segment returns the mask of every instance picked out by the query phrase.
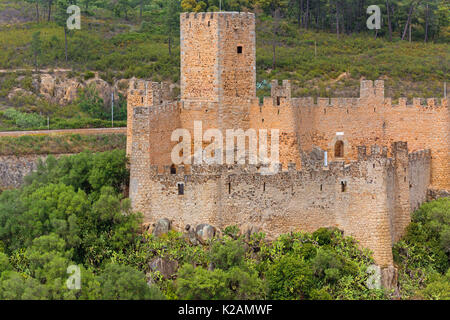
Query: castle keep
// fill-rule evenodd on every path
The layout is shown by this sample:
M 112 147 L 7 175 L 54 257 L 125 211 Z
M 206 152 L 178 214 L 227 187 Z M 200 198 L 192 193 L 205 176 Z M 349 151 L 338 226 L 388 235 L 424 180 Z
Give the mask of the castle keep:
M 393 265 L 391 245 L 403 235 L 410 220 L 410 213 L 427 199 L 427 194 L 448 194 L 450 187 L 450 118 L 447 100 L 415 99 L 410 103 L 401 98 L 396 106 L 384 94 L 384 81 L 361 81 L 360 98 L 292 98 L 290 81 L 272 81 L 270 97 L 264 97 L 262 104 L 256 96 L 255 19 L 251 13 L 215 12 L 211 13 L 182 13 L 181 18 L 181 100 L 174 101 L 168 85 L 141 80 L 131 80 L 128 96 L 128 118 L 127 153 L 130 158 L 130 196 L 134 210 L 142 212 L 146 222 L 154 222 L 161 218 L 169 218 L 175 228 L 181 230 L 188 224 L 208 223 L 220 228 L 231 225 L 262 230 L 270 237 L 293 231 L 313 231 L 321 227 L 337 227 L 360 241 L 361 245 L 372 250 L 377 264 L 384 267 Z M 261 167 L 256 165 L 199 165 L 173 166 L 170 153 L 177 142 L 171 142 L 172 131 L 181 128 L 194 131 L 194 121 L 202 121 L 203 129 L 279 129 L 279 172 L 272 175 L 261 174 Z

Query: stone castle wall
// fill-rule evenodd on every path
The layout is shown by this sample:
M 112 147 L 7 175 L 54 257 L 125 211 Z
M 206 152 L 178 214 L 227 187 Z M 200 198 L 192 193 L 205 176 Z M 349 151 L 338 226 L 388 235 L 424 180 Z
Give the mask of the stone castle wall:
M 373 144 L 388 145 L 395 141 L 408 141 L 409 152 L 413 152 L 422 149 L 430 148 L 433 159 L 431 166 L 432 173 L 431 186 L 437 189 L 450 189 L 450 111 L 447 99 L 442 99 L 440 104 L 436 103 L 435 99 L 428 99 L 425 105 L 423 99 L 414 99 L 411 105 L 406 105 L 406 99 L 401 98 L 398 105 L 392 105 L 391 98 L 384 98 L 384 81 L 376 81 L 374 86 L 372 81 L 362 81 L 360 98 L 319 98 L 316 104 L 312 98 L 292 99 L 292 107 L 296 110 L 299 133 L 302 149 L 311 150 L 313 146 L 317 146 L 328 152 L 329 159 L 334 160 L 334 147 L 337 141 L 341 139 L 344 143 L 344 156 L 346 160 L 356 159 L 358 145 Z
M 414 99 L 411 106 L 400 98 L 398 105 L 393 105 L 391 99 L 384 97 L 384 81 L 361 81 L 360 98 L 291 98 L 291 82 L 272 80 L 270 97 L 265 97 L 261 104 L 256 96 L 254 14 L 220 12 L 216 13 L 185 13 L 181 15 L 181 101 L 170 101 L 166 85 L 132 80 L 128 97 L 128 126 L 127 153 L 130 157 L 130 196 L 134 210 L 143 212 L 147 224 L 162 218 L 169 218 L 177 229 L 182 229 L 187 224 L 209 223 L 218 227 L 254 224 L 271 237 L 294 230 L 313 231 L 318 228 L 335 226 L 358 239 L 362 245 L 373 250 L 376 263 L 383 266 L 392 265 L 391 245 L 401 237 L 410 221 L 410 212 L 430 196 L 430 186 L 435 194 L 447 194 L 450 189 L 450 120 L 448 102 L 445 98 L 438 105 L 434 99 L 428 99 L 425 105 L 421 99 Z M 191 157 L 196 143 L 194 139 L 194 121 L 201 121 L 203 133 L 210 128 L 220 129 L 224 135 L 227 129 L 279 130 L 281 172 L 274 175 L 262 175 L 255 166 L 172 166 L 171 152 L 176 142 L 170 138 L 174 129 L 187 129 L 191 135 Z M 342 145 L 342 154 L 335 154 L 337 145 Z M 365 145 L 372 145 L 370 153 L 366 151 Z M 326 157 L 329 165 L 324 167 Z M 200 142 L 203 147 L 209 142 Z
M 396 159 L 387 158 L 387 150 L 375 146 L 369 156 L 363 148 L 358 161 L 347 165 L 342 162 L 331 162 L 328 167 L 323 167 L 321 162 L 298 171 L 293 163 L 288 169 L 273 175 L 262 175 L 255 166 L 192 166 L 189 171 L 185 166 L 178 166 L 175 173 L 166 165 L 162 172 L 158 166 L 150 166 L 145 173 L 146 198 L 141 200 L 138 206 L 133 205 L 144 213 L 146 221 L 155 221 L 164 217 L 170 219 L 176 229 L 181 230 L 188 224 L 209 223 L 218 227 L 233 225 L 244 227 L 249 224 L 257 227 L 268 234 L 269 238 L 291 231 L 313 231 L 321 227 L 338 227 L 361 242 L 363 246 L 372 249 L 378 265 L 392 265 L 391 243 L 404 232 L 405 221 L 409 222 L 409 211 L 390 210 L 390 206 L 395 207 L 395 198 L 409 199 L 409 194 L 400 195 L 396 190 L 391 195 L 386 191 L 399 189 L 394 179 L 388 179 L 397 175 L 396 170 L 404 172 L 404 165 L 408 166 L 408 152 L 401 147 L 405 144 L 394 144 Z M 178 190 L 181 183 L 183 190 L 183 195 Z M 424 151 L 420 154 L 424 156 L 430 152 Z

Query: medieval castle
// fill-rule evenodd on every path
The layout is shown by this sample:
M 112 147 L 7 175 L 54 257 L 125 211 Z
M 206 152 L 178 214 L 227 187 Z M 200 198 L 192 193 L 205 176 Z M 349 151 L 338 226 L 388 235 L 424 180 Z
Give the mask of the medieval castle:
M 450 190 L 450 115 L 447 98 L 438 103 L 433 99 L 414 99 L 410 105 L 406 99 L 400 99 L 398 105 L 393 105 L 390 98 L 384 98 L 384 81 L 361 81 L 360 98 L 292 98 L 290 81 L 272 81 L 271 96 L 264 98 L 262 104 L 256 95 L 255 17 L 252 13 L 215 12 L 211 13 L 182 13 L 181 18 L 181 99 L 173 102 L 168 85 L 139 80 L 131 81 L 128 94 L 128 116 L 127 153 L 130 158 L 130 196 L 134 210 L 142 212 L 147 223 L 168 217 L 176 229 L 181 230 L 188 224 L 208 223 L 219 228 L 232 225 L 264 231 L 270 237 L 293 231 L 313 231 L 321 227 L 337 227 L 373 251 L 376 263 L 382 267 L 393 266 L 391 245 L 402 236 L 410 220 L 410 213 L 431 195 L 448 194 Z M 234 129 L 279 129 L 279 172 L 272 175 L 263 175 L 257 165 L 172 165 L 171 152 L 176 142 L 171 141 L 171 133 L 178 128 L 193 130 L 194 121 L 202 121 L 203 128 Z

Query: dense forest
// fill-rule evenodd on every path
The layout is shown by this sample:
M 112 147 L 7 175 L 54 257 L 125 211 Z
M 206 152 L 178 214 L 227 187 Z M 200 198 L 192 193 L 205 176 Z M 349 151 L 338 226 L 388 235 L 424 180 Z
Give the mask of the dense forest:
M 118 94 L 114 105 L 114 126 L 124 126 L 126 118 L 126 95 L 127 81 L 132 77 L 168 82 L 174 86 L 174 99 L 179 93 L 179 14 L 183 11 L 205 11 L 222 10 L 250 11 L 256 14 L 256 51 L 257 93 L 259 97 L 270 95 L 270 80 L 275 79 L 291 79 L 293 96 L 332 97 L 358 97 L 361 78 L 385 80 L 386 95 L 396 103 L 399 97 L 444 98 L 449 72 L 450 7 L 447 1 L 382 0 L 369 3 L 379 5 L 382 17 L 381 30 L 369 30 L 366 25 L 368 1 L 359 0 L 320 1 L 242 0 L 205 1 L 187 0 L 119 0 L 115 1 L 103 0 L 0 0 L 0 130 L 56 129 L 100 127 L 111 126 L 111 104 L 98 95 L 95 88 L 79 86 L 78 98 L 64 105 L 43 96 L 40 90 L 40 74 L 50 74 L 55 80 L 55 90 L 68 90 L 57 86 L 62 82 L 82 84 L 93 80 L 96 75 Z M 66 24 L 69 15 L 66 10 L 71 3 L 81 7 L 81 29 L 68 30 Z
M 450 299 L 450 275 L 449 266 L 450 244 L 450 199 L 446 198 L 424 204 L 414 214 L 406 236 L 394 246 L 393 252 L 399 273 L 399 287 L 393 290 L 369 289 L 367 283 L 372 275 L 369 268 L 373 263 L 371 253 L 359 246 L 352 238 L 343 236 L 338 229 L 320 229 L 313 233 L 293 233 L 282 235 L 274 241 L 267 241 L 263 233 L 242 234 L 235 225 L 221 230 L 221 235 L 202 244 L 193 242 L 184 234 L 172 231 L 159 236 L 141 232 L 142 215 L 130 211 L 129 199 L 125 198 L 129 174 L 124 151 L 118 150 L 101 153 L 85 152 L 56 160 L 51 156 L 26 178 L 26 184 L 18 190 L 7 190 L 0 194 L 0 299 Z M 68 289 L 66 283 L 69 276 L 66 269 L 71 265 L 79 265 L 81 272 L 81 289 Z
M 270 80 L 275 79 L 291 79 L 293 96 L 332 97 L 358 97 L 361 78 L 385 80 L 386 94 L 395 104 L 399 97 L 414 98 L 444 97 L 449 72 L 450 6 L 447 1 L 388 0 L 370 2 L 379 5 L 382 17 L 380 30 L 369 30 L 366 25 L 368 1 L 359 0 L 320 1 L 300 0 L 212 0 L 208 1 L 184 0 L 83 0 L 0 0 L 0 130 L 56 129 L 100 127 L 111 126 L 112 107 L 104 96 L 100 97 L 95 88 L 80 85 L 77 99 L 61 104 L 43 96 L 39 88 L 42 74 L 53 75 L 56 90 L 68 90 L 58 87 L 60 82 L 83 84 L 97 76 L 118 93 L 114 106 L 114 126 L 124 126 L 126 118 L 126 96 L 127 80 L 133 77 L 169 82 L 175 86 L 174 99 L 179 93 L 179 14 L 183 11 L 208 11 L 223 10 L 250 11 L 256 13 L 256 49 L 257 94 L 260 98 L 270 95 Z M 81 29 L 68 30 L 66 23 L 68 17 L 67 6 L 77 4 L 81 10 Z
M 94 7 L 112 10 L 116 16 L 130 20 L 136 14 L 138 19 L 145 21 L 148 16 L 156 7 L 164 8 L 165 19 L 169 32 L 177 28 L 177 17 L 180 11 L 206 12 L 223 10 L 228 11 L 250 11 L 259 9 L 277 19 L 294 19 L 299 27 L 307 29 L 326 30 L 335 30 L 336 35 L 367 31 L 366 24 L 366 8 L 370 5 L 377 5 L 382 9 L 384 27 L 380 33 L 392 40 L 393 34 L 398 34 L 402 40 L 423 38 L 425 42 L 438 39 L 440 36 L 444 39 L 449 36 L 449 18 L 448 14 L 449 6 L 448 2 L 444 0 L 377 0 L 373 1 L 359 0 L 319 0 L 315 1 L 303 0 L 180 0 L 159 1 L 155 0 L 120 0 L 116 1 L 100 0 L 26 0 L 35 6 L 35 16 L 37 22 L 41 19 L 49 21 L 53 18 L 58 22 L 61 15 L 66 15 L 65 8 L 72 4 L 78 4 L 87 14 Z

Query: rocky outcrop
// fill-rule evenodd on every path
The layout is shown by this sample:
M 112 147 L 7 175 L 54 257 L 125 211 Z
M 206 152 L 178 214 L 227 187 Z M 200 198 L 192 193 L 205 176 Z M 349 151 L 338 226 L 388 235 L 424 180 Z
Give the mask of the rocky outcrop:
M 387 266 L 389 267 L 382 268 L 381 271 L 381 287 L 382 287 L 389 290 L 394 290 L 397 288 L 398 280 L 398 270 L 393 266 Z
M 21 186 L 24 181 L 24 177 L 32 171 L 36 170 L 38 166 L 40 160 L 44 161 L 47 157 L 46 155 L 36 155 L 14 156 L 8 155 L 10 156 L 0 156 L 0 189 L 4 189 L 17 188 Z M 52 155 L 57 158 L 64 155 L 62 154 L 58 155 Z
M 432 201 L 441 198 L 450 197 L 450 190 L 445 190 L 431 189 L 431 188 L 427 190 L 427 201 Z
M 32 155 L 28 156 L 0 156 L 0 188 L 3 189 L 15 188 L 19 187 L 23 182 L 25 176 L 32 171 L 36 170 L 39 159 L 45 159 L 45 156 L 39 156 Z
M 241 229 L 243 234 L 248 241 L 254 233 L 255 234 L 261 232 L 261 227 L 257 225 L 251 224 L 245 224 Z
M 168 279 L 172 277 L 176 272 L 178 269 L 179 263 L 175 260 L 170 260 L 165 258 L 157 257 L 156 256 L 149 264 L 150 269 L 154 272 L 160 272 L 160 273 L 164 278 Z
M 58 76 L 50 74 L 43 74 L 40 76 L 39 87 L 39 93 L 46 99 L 54 103 L 65 105 L 72 102 L 76 99 L 78 91 L 81 87 L 84 87 L 84 85 L 75 79 L 69 79 L 62 76 Z
M 216 233 L 216 228 L 208 224 L 201 224 L 197 226 L 195 230 L 197 238 L 200 243 L 204 244 L 211 240 L 215 237 Z
M 27 155 L 25 156 L 0 156 L 0 189 L 4 189 L 17 188 L 21 186 L 24 181 L 24 177 L 32 171 L 36 170 L 40 159 L 43 161 L 48 157 L 44 155 Z
M 85 82 L 85 86 L 87 86 L 94 87 L 98 94 L 100 98 L 104 101 L 105 105 L 110 105 L 111 103 L 111 96 L 113 92 L 114 94 L 114 99 L 116 100 L 118 99 L 118 95 L 115 91 L 115 87 L 111 85 L 102 79 L 97 77 L 90 79 Z
M 16 98 L 17 97 L 32 96 L 33 94 L 32 92 L 25 90 L 21 88 L 14 88 L 9 92 L 8 96 L 7 96 L 9 100 L 12 100 Z
M 64 73 L 59 72 L 57 73 L 44 73 L 39 75 L 35 75 L 33 79 L 33 85 L 38 93 L 47 100 L 60 105 L 66 105 L 75 101 L 78 96 L 79 89 L 89 86 L 94 87 L 98 94 L 103 100 L 106 105 L 110 105 L 112 92 L 114 94 L 114 98 L 117 102 L 120 94 L 126 98 L 128 85 L 128 80 L 124 79 L 116 80 L 112 85 L 99 77 L 96 72 L 95 77 L 87 80 L 81 80 L 78 78 L 70 78 Z

